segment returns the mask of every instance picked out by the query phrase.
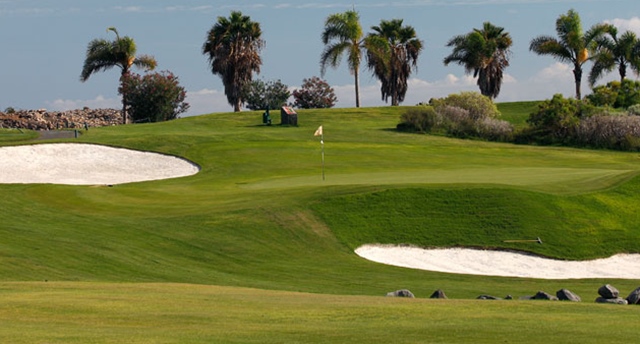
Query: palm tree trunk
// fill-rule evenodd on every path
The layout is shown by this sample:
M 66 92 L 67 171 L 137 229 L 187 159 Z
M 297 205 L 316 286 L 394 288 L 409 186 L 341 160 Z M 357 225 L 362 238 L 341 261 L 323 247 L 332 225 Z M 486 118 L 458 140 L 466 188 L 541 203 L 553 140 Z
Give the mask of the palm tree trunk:
M 575 79 L 575 81 L 576 99 L 580 100 L 581 98 L 581 86 L 582 70 L 580 65 L 575 65 L 575 67 L 573 71 Z
M 234 106 L 234 112 L 240 112 L 241 110 L 241 102 L 239 98 L 235 103 Z
M 355 78 L 355 94 L 356 108 L 359 108 L 360 106 L 359 87 L 359 74 L 357 68 L 354 72 Z
M 626 64 L 623 62 L 619 64 L 619 68 L 620 80 L 621 84 L 622 84 L 626 76 Z

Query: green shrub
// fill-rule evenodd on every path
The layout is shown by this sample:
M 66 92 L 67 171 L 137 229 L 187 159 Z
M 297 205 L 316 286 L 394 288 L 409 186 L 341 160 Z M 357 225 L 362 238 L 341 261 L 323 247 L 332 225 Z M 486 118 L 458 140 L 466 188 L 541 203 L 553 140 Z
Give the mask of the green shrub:
M 640 104 L 636 104 L 627 108 L 627 112 L 629 115 L 640 116 Z
M 527 121 L 533 130 L 529 131 L 531 133 L 536 132 L 535 137 L 530 137 L 535 141 L 553 142 L 564 141 L 570 135 L 572 130 L 577 126 L 580 120 L 581 111 L 580 107 L 581 101 L 571 98 L 565 98 L 560 94 L 555 94 L 551 100 L 547 100 L 539 105 L 537 111 L 531 114 Z
M 280 80 L 264 82 L 263 80 L 254 80 L 244 89 L 242 98 L 248 109 L 254 110 L 267 109 L 278 109 L 283 106 L 285 106 L 291 94 L 288 89 L 287 85 L 283 84 Z
M 491 118 L 496 118 L 500 116 L 500 113 L 496 106 L 491 99 L 477 92 L 462 92 L 457 94 L 452 94 L 444 98 L 430 100 L 431 105 L 435 108 L 436 112 L 440 112 L 443 107 L 450 106 L 460 108 L 469 111 L 469 114 L 473 120 L 477 120 L 488 117 Z
M 401 122 L 398 124 L 397 129 L 402 131 L 421 132 L 425 133 L 430 132 L 433 128 L 442 126 L 442 117 L 436 113 L 433 107 L 429 106 L 418 106 L 420 107 L 411 108 L 401 114 Z
M 586 96 L 586 99 L 592 104 L 596 106 L 600 106 L 618 108 L 627 108 L 633 105 L 640 103 L 640 82 L 627 79 L 625 79 L 622 83 L 618 81 L 612 81 L 604 85 L 595 87 L 592 94 Z
M 187 111 L 190 105 L 184 102 L 186 96 L 186 92 L 183 87 L 179 86 L 178 78 L 168 71 L 164 71 L 159 73 L 151 73 L 143 76 L 133 73 L 125 74 L 122 84 L 119 89 L 119 93 L 124 95 L 128 113 L 134 122 L 157 122 L 175 119 L 179 114 Z

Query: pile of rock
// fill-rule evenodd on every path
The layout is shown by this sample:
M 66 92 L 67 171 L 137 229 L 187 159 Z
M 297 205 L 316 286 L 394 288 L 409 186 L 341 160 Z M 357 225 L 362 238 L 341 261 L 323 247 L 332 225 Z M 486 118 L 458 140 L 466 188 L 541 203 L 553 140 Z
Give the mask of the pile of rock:
M 58 111 L 54 111 L 50 112 L 44 109 L 36 110 L 20 110 L 10 113 L 6 113 L 0 112 L 0 128 L 16 128 L 34 130 L 52 130 L 69 128 L 76 129 L 82 129 L 92 127 L 110 126 L 117 125 L 122 123 L 122 116 L 120 110 L 110 109 L 93 109 L 85 108 L 80 110 Z
M 598 289 L 599 296 L 596 300 L 597 303 L 606 303 L 628 305 L 626 304 L 636 305 L 640 304 L 640 287 L 631 292 L 626 299 L 620 297 L 618 289 L 608 284 L 606 284 Z M 581 302 L 581 297 L 567 289 L 561 289 L 557 291 L 555 296 L 539 290 L 534 296 L 526 296 L 520 297 L 520 300 L 543 300 Z M 415 298 L 414 294 L 410 291 L 406 289 L 402 289 L 387 293 L 387 296 L 396 297 L 404 297 Z M 447 299 L 447 297 L 442 289 L 438 289 L 429 297 L 439 299 Z M 476 299 L 485 300 L 504 300 L 501 298 L 489 295 L 481 295 Z M 510 294 L 505 299 L 509 300 L 513 298 Z
M 598 289 L 598 294 L 600 295 L 595 301 L 598 303 L 605 303 L 624 304 L 628 304 L 627 300 L 623 299 L 624 298 L 619 297 L 619 290 L 616 288 L 608 284 L 606 284 Z

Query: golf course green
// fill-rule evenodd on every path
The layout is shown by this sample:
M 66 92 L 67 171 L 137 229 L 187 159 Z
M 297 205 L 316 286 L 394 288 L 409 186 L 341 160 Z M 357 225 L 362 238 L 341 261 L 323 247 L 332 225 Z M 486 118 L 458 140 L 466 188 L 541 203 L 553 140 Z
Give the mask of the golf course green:
M 637 306 L 594 304 L 599 286 L 613 284 L 624 298 L 640 281 L 625 279 L 551 280 L 451 274 L 394 267 L 363 260 L 353 252 L 358 246 L 375 243 L 435 247 L 464 247 L 517 250 L 562 260 L 581 260 L 608 257 L 617 253 L 640 253 L 640 156 L 636 153 L 506 144 L 399 132 L 394 130 L 405 107 L 347 109 L 298 110 L 298 126 L 262 125 L 260 112 L 224 113 L 190 117 L 162 123 L 90 128 L 76 139 L 36 141 L 32 132 L 0 129 L 0 146 L 62 142 L 92 143 L 179 156 L 199 165 L 201 172 L 188 177 L 113 185 L 3 184 L 0 188 L 0 343 L 491 343 L 502 342 L 525 343 L 628 343 L 636 340 Z M 541 290 L 553 294 L 563 287 L 583 297 L 581 303 L 517 300 Z M 522 126 L 532 103 L 498 104 L 504 119 Z M 385 293 L 400 289 L 411 289 L 417 299 L 387 298 Z M 516 300 L 484 301 L 474 299 L 481 294 L 513 295 Z M 447 292 L 448 300 L 427 299 L 437 288 Z M 322 124 L 324 148 L 313 132 Z M 543 239 L 543 245 L 506 239 Z

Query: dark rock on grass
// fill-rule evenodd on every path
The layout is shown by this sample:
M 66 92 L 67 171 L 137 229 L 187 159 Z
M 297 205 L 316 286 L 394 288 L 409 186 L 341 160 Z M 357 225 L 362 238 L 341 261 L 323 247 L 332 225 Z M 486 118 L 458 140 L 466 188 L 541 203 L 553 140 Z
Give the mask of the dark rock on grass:
M 477 299 L 482 300 L 502 300 L 501 298 L 489 295 L 481 295 L 477 297 Z
M 441 289 L 437 289 L 430 297 L 432 299 L 447 299 L 447 297 L 445 293 Z
M 615 298 L 609 298 L 599 297 L 594 301 L 597 303 L 603 303 L 614 304 L 627 305 L 628 303 L 629 302 L 625 299 L 619 297 Z
M 543 291 L 539 291 L 530 299 L 537 300 L 546 300 L 557 301 L 558 299 L 558 298 L 554 296 Z
M 414 294 L 410 291 L 406 289 L 400 289 L 402 290 L 397 290 L 393 292 L 390 292 L 385 295 L 388 297 L 400 297 L 411 298 L 415 298 Z
M 581 302 L 581 298 L 576 294 L 566 289 L 561 289 L 556 292 L 556 295 L 558 299 L 564 301 Z
M 619 290 L 612 286 L 608 284 L 606 284 L 598 289 L 598 293 L 602 298 L 607 299 L 615 299 L 619 297 Z
M 638 288 L 631 292 L 627 298 L 625 299 L 627 300 L 629 304 L 633 305 L 640 304 L 640 287 L 638 287 Z

